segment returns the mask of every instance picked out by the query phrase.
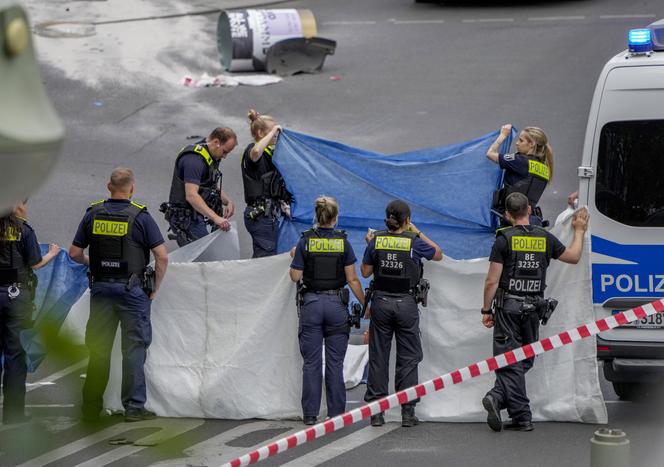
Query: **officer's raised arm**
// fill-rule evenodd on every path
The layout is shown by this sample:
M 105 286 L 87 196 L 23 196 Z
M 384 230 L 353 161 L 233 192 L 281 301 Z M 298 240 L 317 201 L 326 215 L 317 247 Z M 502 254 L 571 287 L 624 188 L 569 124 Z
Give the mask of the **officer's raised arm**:
M 501 127 L 500 134 L 492 144 L 488 150 L 486 156 L 488 159 L 495 163 L 499 163 L 499 153 L 500 147 L 510 134 L 512 129 L 512 124 L 506 124 Z
M 429 238 L 410 221 L 409 222 L 407 231 L 414 232 L 422 240 L 435 249 L 435 253 L 431 259 L 433 261 L 441 261 L 443 258 L 442 250 L 441 247 Z
M 571 243 L 559 257 L 558 260 L 571 264 L 577 264 L 582 255 L 583 247 L 583 238 L 588 226 L 589 214 L 587 208 L 584 207 L 574 214 L 572 223 L 574 230 L 574 237 Z

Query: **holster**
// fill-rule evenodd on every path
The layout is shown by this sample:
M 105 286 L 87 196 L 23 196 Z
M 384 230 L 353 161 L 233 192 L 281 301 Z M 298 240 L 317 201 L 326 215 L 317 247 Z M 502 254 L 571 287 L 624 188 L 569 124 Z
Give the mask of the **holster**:
M 137 274 L 132 274 L 129 279 L 125 287 L 125 290 L 128 291 L 132 290 L 135 286 L 142 286 L 143 284 L 143 278 L 141 277 Z
M 492 209 L 499 210 L 504 210 L 507 193 L 507 187 L 503 187 L 495 191 L 494 190 L 492 201 Z
M 143 279 L 142 288 L 149 297 L 155 290 L 156 284 L 156 272 L 152 267 L 148 266 L 145 270 L 143 274 Z
M 366 312 L 369 306 L 373 296 L 374 292 L 374 283 L 375 282 L 371 281 L 369 287 L 365 289 L 365 300 L 364 304 L 362 308 L 362 317 L 366 317 Z
M 428 299 L 428 293 L 430 288 L 430 284 L 427 279 L 421 278 L 416 288 L 415 298 L 417 303 L 421 303 L 423 307 L 427 307 Z
M 498 288 L 496 291 L 493 301 L 492 307 L 494 310 L 494 312 L 503 308 L 505 291 L 503 290 L 505 289 Z
M 350 292 L 348 288 L 344 287 L 340 289 L 339 290 L 339 297 L 344 307 L 347 307 L 349 303 L 350 297 Z
M 304 301 L 304 295 L 306 291 L 306 287 L 302 281 L 296 283 L 296 306 L 298 317 L 299 318 L 301 313 L 301 309 L 303 305 Z

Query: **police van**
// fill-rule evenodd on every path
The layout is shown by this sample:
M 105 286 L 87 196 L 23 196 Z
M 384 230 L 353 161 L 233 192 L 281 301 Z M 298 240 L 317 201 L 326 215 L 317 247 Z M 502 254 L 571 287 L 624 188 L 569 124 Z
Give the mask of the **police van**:
M 582 165 L 579 169 L 579 205 L 587 204 L 591 214 L 591 247 L 593 302 L 597 319 L 664 297 L 664 19 L 642 29 L 630 30 L 628 36 L 629 49 L 612 58 L 605 66 L 598 80 L 590 111 L 583 152 Z M 601 333 L 597 339 L 598 358 L 603 362 L 604 375 L 621 398 L 630 399 L 648 384 L 664 381 L 664 316 L 657 314 L 632 324 Z

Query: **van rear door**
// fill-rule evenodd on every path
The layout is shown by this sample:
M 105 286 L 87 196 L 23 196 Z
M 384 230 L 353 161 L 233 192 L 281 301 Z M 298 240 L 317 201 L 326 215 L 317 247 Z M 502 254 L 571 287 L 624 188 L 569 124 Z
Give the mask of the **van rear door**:
M 617 66 L 605 72 L 603 89 L 595 95 L 601 97 L 596 114 L 590 164 L 595 174 L 592 178 L 582 181 L 582 193 L 591 212 L 593 301 L 597 319 L 664 296 L 664 64 L 660 59 L 653 63 L 644 58 L 644 66 Z M 601 334 L 603 340 L 664 342 L 664 316 L 657 314 L 628 327 L 623 327 Z

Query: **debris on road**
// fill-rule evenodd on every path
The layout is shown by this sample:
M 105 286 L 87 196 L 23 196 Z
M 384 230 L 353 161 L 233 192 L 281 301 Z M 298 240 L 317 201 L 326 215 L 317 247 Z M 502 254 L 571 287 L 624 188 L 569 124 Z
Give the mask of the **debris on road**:
M 235 87 L 239 85 L 254 86 L 263 86 L 278 83 L 283 80 L 281 77 L 265 75 L 251 75 L 233 76 L 221 74 L 212 76 L 205 73 L 198 78 L 188 75 L 181 80 L 182 85 L 186 87 Z

